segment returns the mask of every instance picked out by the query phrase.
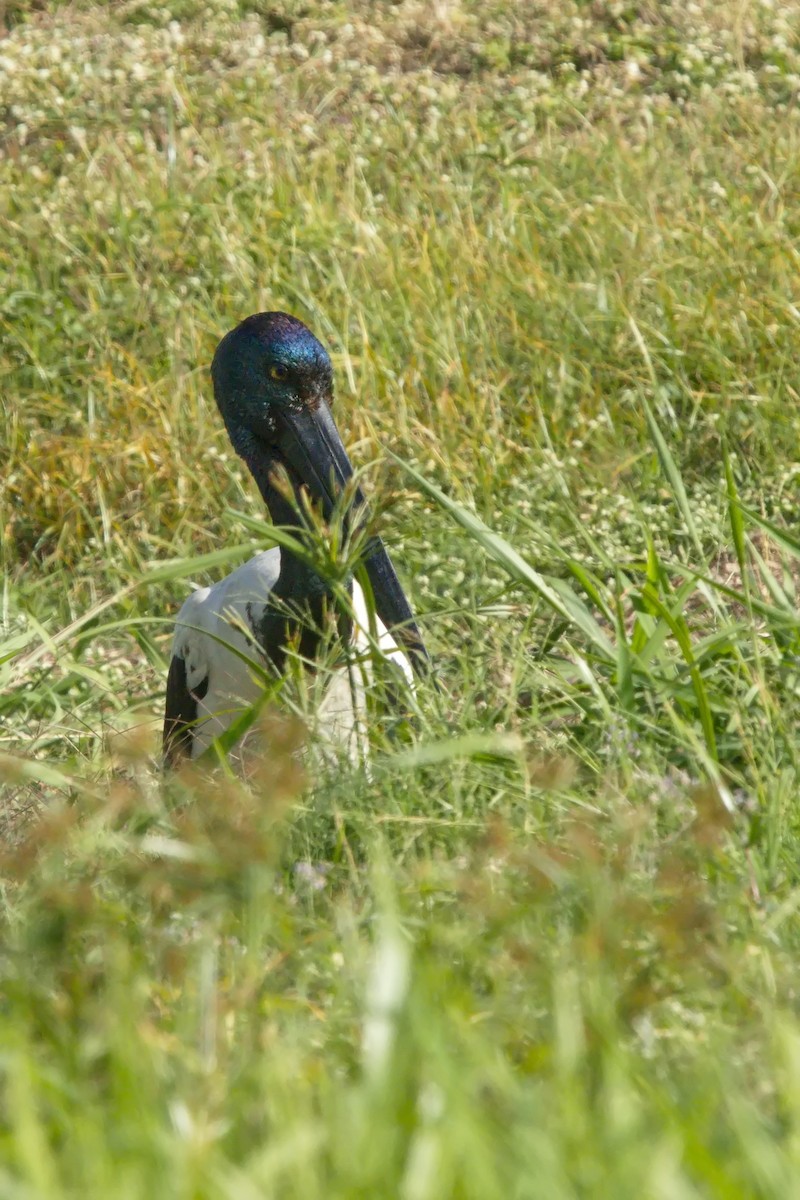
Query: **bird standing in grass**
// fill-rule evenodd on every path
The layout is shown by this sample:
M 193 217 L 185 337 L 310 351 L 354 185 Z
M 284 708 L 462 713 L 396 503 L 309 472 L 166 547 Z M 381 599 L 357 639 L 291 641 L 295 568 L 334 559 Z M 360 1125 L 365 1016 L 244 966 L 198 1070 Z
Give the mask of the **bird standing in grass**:
M 423 675 L 430 662 L 407 599 L 381 539 L 367 540 L 360 557 L 373 598 L 375 623 L 371 632 L 367 600 L 358 582 L 350 585 L 350 604 L 341 603 L 341 591 L 315 569 L 307 555 L 278 547 L 262 552 L 213 587 L 198 590 L 186 600 L 178 616 L 168 676 L 163 741 L 165 762 L 170 765 L 198 756 L 263 693 L 264 675 L 247 662 L 253 659 L 277 678 L 286 668 L 289 653 L 313 669 L 332 617 L 340 643 L 359 657 L 368 657 L 376 645 L 411 681 L 411 669 Z M 304 527 L 304 490 L 327 521 L 354 472 L 332 417 L 333 387 L 332 365 L 326 350 L 302 322 L 282 312 L 251 315 L 225 336 L 217 347 L 211 370 L 215 398 L 232 443 L 251 471 L 276 526 L 289 527 L 301 544 Z M 358 718 L 360 684 L 354 687 L 352 670 L 334 671 L 321 706 L 333 740 L 346 740 Z M 351 484 L 354 500 L 343 523 L 363 519 L 365 504 L 359 487 Z

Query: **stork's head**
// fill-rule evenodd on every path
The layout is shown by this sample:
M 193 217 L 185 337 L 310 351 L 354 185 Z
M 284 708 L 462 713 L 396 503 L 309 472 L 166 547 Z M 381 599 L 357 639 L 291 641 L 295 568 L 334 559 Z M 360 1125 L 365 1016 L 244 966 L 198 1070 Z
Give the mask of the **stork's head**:
M 280 436 L 281 424 L 285 417 L 309 409 L 314 410 L 322 403 L 331 406 L 333 397 L 332 367 L 328 352 L 301 321 L 285 313 L 269 312 L 248 317 L 222 339 L 216 351 L 211 368 L 216 400 L 231 435 L 241 439 L 247 432 L 272 446 Z
M 354 473 L 331 413 L 333 398 L 332 366 L 326 350 L 302 322 L 286 313 L 274 312 L 250 315 L 220 341 L 211 366 L 215 397 L 234 448 L 249 465 L 276 523 L 290 523 L 295 518 L 275 480 L 275 466 L 282 466 L 287 472 L 296 496 L 305 488 L 327 518 L 344 486 Z M 405 626 L 403 637 L 415 661 L 427 658 L 408 603 L 387 554 L 379 539 L 372 539 L 363 559 L 373 590 L 377 613 L 388 627 Z M 366 507 L 360 488 L 354 488 L 354 506 L 360 509 Z
M 216 400 L 235 449 L 250 465 L 272 510 L 276 505 L 269 480 L 276 465 L 284 466 L 297 492 L 304 485 L 328 516 L 336 493 L 353 472 L 332 419 L 333 388 L 332 367 L 328 352 L 301 321 L 285 313 L 271 312 L 249 316 L 223 338 L 215 353 L 211 370 Z

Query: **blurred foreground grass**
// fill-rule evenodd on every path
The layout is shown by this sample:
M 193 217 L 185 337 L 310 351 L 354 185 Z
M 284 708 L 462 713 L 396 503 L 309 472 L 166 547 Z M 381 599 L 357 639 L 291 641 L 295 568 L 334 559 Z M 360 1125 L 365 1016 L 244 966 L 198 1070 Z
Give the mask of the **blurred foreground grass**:
M 307 3 L 40 4 L 0 3 L 1 544 L 0 769 L 5 774 L 0 1024 L 0 1196 L 351 1197 L 791 1196 L 800 1192 L 800 1032 L 796 975 L 800 897 L 798 815 L 797 390 L 800 51 L 797 4 Z M 262 514 L 257 495 L 225 441 L 205 372 L 219 334 L 258 308 L 288 308 L 308 322 L 333 350 L 343 435 L 387 509 L 384 528 L 424 623 L 447 693 L 421 697 L 424 717 L 409 746 L 379 746 L 370 776 L 292 758 L 298 729 L 271 716 L 280 749 L 251 786 L 187 776 L 164 789 L 153 760 L 171 620 L 195 573 L 186 557 L 263 544 L 230 510 Z

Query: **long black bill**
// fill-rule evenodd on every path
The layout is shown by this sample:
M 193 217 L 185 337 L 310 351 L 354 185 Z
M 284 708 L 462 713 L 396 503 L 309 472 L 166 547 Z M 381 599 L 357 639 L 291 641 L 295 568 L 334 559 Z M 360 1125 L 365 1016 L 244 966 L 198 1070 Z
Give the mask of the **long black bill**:
M 278 447 L 289 466 L 315 499 L 321 500 L 325 519 L 330 517 L 337 497 L 353 474 L 353 469 L 326 401 L 322 398 L 314 409 L 306 408 L 282 413 Z M 405 648 L 416 674 L 426 675 L 430 668 L 430 660 L 407 598 L 403 590 L 388 553 L 379 537 L 374 537 L 368 542 L 364 552 L 364 566 L 373 594 L 377 616 Z M 353 507 L 366 516 L 366 503 L 360 488 L 355 488 Z

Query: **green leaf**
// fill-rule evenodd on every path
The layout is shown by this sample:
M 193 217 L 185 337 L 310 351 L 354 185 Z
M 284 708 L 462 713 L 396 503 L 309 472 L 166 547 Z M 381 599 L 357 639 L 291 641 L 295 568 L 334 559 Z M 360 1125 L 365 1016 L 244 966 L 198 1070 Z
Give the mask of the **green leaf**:
M 517 734 L 497 733 L 489 734 L 473 733 L 453 738 L 420 745 L 393 755 L 381 756 L 374 764 L 374 771 L 409 771 L 422 767 L 442 764 L 459 759 L 517 759 L 524 753 L 524 742 Z
M 147 566 L 144 575 L 135 586 L 148 586 L 157 582 L 194 577 L 202 572 L 240 560 L 255 552 L 252 544 L 239 544 L 198 556 L 190 556 L 157 562 Z
M 729 516 L 732 537 L 745 593 L 749 592 L 749 578 L 745 539 L 744 524 L 742 516 L 742 508 L 740 504 L 727 445 L 723 441 L 723 458 L 725 474 Z
M 676 640 L 689 670 L 707 750 L 712 760 L 716 762 L 718 757 L 712 716 L 702 674 L 699 670 L 693 653 L 688 625 L 683 617 L 673 614 L 657 595 L 651 593 L 650 599 L 669 628 Z
M 530 587 L 558 614 L 566 619 L 586 637 L 595 651 L 608 661 L 616 659 L 615 651 L 609 639 L 585 605 L 564 580 L 544 575 L 537 571 L 504 539 L 488 527 L 478 516 L 447 496 L 436 486 L 397 456 L 390 454 L 391 458 L 409 474 L 487 553 L 499 565 L 516 581 Z
M 652 440 L 655 446 L 664 473 L 669 483 L 678 508 L 698 553 L 702 555 L 702 547 L 685 488 L 680 472 L 646 398 L 641 396 L 641 401 Z

